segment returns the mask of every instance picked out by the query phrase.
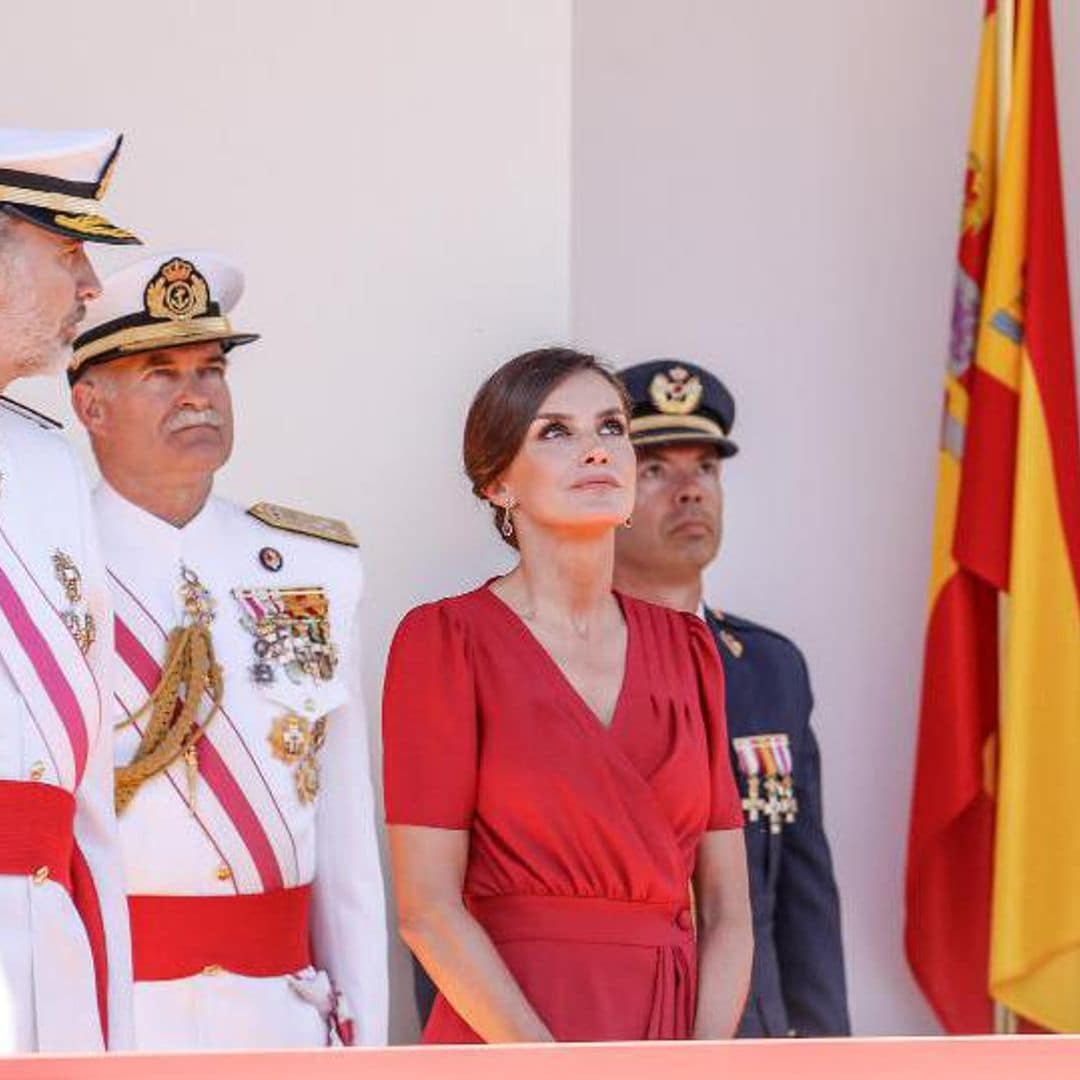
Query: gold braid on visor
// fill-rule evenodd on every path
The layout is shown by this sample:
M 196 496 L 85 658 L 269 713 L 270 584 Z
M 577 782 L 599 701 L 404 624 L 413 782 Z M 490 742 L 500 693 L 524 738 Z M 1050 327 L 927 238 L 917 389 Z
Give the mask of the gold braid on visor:
M 73 373 L 79 370 L 84 364 L 105 353 L 116 350 L 128 353 L 134 353 L 206 340 L 233 336 L 233 328 L 225 316 L 206 316 L 179 322 L 161 322 L 122 329 L 87 342 L 75 350 L 69 370 Z
M 98 215 L 101 210 L 101 204 L 97 199 L 80 197 L 56 192 L 51 192 L 0 184 L 0 202 L 7 202 L 49 210 L 81 214 Z
M 686 429 L 721 438 L 728 438 L 716 421 L 700 415 L 651 414 L 646 416 L 632 418 L 630 422 L 630 431 L 631 435 L 664 429 Z

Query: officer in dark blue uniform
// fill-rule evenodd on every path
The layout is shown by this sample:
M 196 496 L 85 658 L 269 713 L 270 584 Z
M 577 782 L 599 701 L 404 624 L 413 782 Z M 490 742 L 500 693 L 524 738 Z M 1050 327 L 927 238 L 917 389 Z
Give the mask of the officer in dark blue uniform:
M 639 455 L 638 494 L 631 528 L 617 530 L 615 583 L 620 590 L 703 616 L 713 632 L 725 671 L 727 720 L 733 766 L 743 797 L 755 942 L 753 977 L 739 1036 L 836 1036 L 849 1034 L 838 894 L 823 826 L 819 751 L 810 723 L 812 697 L 806 663 L 799 649 L 782 635 L 742 618 L 706 608 L 702 599 L 702 573 L 719 551 L 722 529 L 721 462 L 738 451 L 729 438 L 736 410 L 730 393 L 713 374 L 686 362 L 666 359 L 639 364 L 620 373 L 633 401 L 631 436 Z

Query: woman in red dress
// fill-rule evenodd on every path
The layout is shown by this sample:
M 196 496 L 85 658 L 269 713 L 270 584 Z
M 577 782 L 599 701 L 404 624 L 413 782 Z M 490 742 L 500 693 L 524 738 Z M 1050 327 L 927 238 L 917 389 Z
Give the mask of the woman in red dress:
M 708 629 L 700 619 L 612 592 L 613 530 L 626 522 L 634 501 L 635 458 L 628 436 L 628 410 L 620 384 L 594 358 L 566 349 L 546 349 L 516 357 L 485 382 L 469 410 L 464 461 L 475 492 L 493 505 L 499 531 L 521 554 L 514 571 L 471 592 L 416 608 L 401 623 L 391 649 L 384 691 L 385 794 L 400 932 L 441 991 L 423 1035 L 426 1043 L 729 1037 L 736 1028 L 748 982 L 752 949 L 740 803 L 730 770 L 724 717 L 722 668 Z

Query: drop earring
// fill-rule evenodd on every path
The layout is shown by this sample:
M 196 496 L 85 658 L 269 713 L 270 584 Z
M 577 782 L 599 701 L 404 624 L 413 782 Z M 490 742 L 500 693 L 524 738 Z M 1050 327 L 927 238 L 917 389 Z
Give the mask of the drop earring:
M 516 504 L 511 495 L 502 507 L 502 519 L 498 529 L 504 538 L 508 539 L 513 535 L 514 529 L 513 523 L 511 515 L 511 511 Z

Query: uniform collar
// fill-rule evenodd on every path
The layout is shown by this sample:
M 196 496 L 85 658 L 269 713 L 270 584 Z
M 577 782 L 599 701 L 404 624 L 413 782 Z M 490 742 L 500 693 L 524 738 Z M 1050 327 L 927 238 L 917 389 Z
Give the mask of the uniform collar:
M 153 553 L 153 561 L 158 562 L 167 559 L 173 562 L 183 559 L 185 552 L 198 544 L 202 538 L 212 533 L 217 512 L 217 501 L 212 494 L 196 516 L 184 526 L 178 527 L 150 513 L 119 494 L 103 479 L 94 491 L 94 504 L 108 563 L 115 552 L 136 551 L 145 559 L 149 553 Z
M 711 621 L 722 627 L 727 621 L 724 613 L 719 609 L 707 606 L 703 600 L 699 613 L 706 622 Z

